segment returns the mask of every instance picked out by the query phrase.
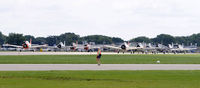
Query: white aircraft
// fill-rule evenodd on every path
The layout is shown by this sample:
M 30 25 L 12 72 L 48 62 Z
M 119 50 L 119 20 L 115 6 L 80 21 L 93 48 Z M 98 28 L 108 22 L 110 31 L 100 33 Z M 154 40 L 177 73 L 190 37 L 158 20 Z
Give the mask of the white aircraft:
M 125 51 L 129 51 L 130 50 L 132 54 L 133 52 L 133 50 L 136 50 L 142 47 L 138 47 L 130 46 L 129 42 L 128 44 L 125 42 L 119 46 L 108 45 L 104 45 L 104 48 L 109 48 L 118 50 L 118 54 L 120 50 L 124 53 Z
M 32 45 L 32 40 L 30 38 L 30 42 L 28 41 L 24 41 L 22 44 L 22 46 L 9 44 L 3 44 L 3 47 L 11 47 L 20 48 L 20 52 L 21 50 L 22 49 L 29 50 L 33 49 L 34 51 L 33 47 L 34 48 L 47 47 L 46 43 L 45 45 Z
M 60 42 L 57 46 L 56 44 L 56 48 L 63 49 L 67 48 L 65 44 L 65 40 L 63 44 L 63 42 Z
M 75 51 L 79 50 L 77 51 L 83 51 L 90 52 L 94 51 L 94 49 L 100 48 L 104 46 L 102 45 L 94 45 L 86 43 L 84 44 L 78 44 L 78 42 L 74 43 L 71 44 L 73 45 L 69 48 L 74 51 Z
M 61 51 L 59 50 L 67 51 L 68 47 L 68 46 L 65 45 L 65 40 L 63 44 L 63 42 L 60 42 L 60 43 L 56 45 L 56 44 L 52 47 L 53 46 L 49 46 L 50 49 L 54 51 Z
M 88 51 L 86 52 L 91 52 L 96 50 L 101 49 L 105 46 L 104 45 L 100 45 L 90 44 L 85 44 L 84 46 L 84 50 Z
M 184 46 L 179 44 L 173 44 L 172 42 L 172 46 L 170 43 L 169 46 L 170 51 L 174 53 L 174 54 L 184 52 L 182 53 L 186 53 L 188 51 L 193 50 L 198 48 L 184 48 Z
M 70 50 L 76 51 L 78 48 L 77 47 L 78 45 L 79 47 L 78 42 L 74 43 L 72 43 L 72 47 L 71 45 Z
M 147 45 L 146 45 L 145 49 L 152 53 L 156 54 L 160 52 L 164 54 L 169 53 L 170 49 L 166 46 L 162 44 L 159 44 L 153 45 L 150 43 Z

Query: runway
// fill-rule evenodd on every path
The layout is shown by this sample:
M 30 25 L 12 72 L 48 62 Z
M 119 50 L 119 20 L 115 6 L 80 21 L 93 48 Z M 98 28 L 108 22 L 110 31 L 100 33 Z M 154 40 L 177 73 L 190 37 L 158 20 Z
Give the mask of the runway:
M 0 52 L 0 56 L 5 55 L 95 55 L 98 53 L 96 52 Z M 103 55 L 120 55 L 118 54 L 124 55 L 130 55 L 131 53 L 130 52 L 126 52 L 123 54 L 121 51 L 120 53 L 114 52 L 102 52 Z M 189 54 L 196 54 L 194 53 L 186 53 Z M 137 54 L 143 54 L 141 53 L 134 53 Z M 160 53 L 158 54 L 162 54 L 164 53 Z M 169 53 L 172 54 L 174 53 Z M 151 54 L 150 52 L 149 54 Z
M 0 71 L 41 71 L 58 70 L 200 70 L 200 64 L 103 64 L 100 66 L 95 65 L 97 64 L 0 64 Z
M 98 53 L 96 52 L 0 52 L 0 55 L 95 55 Z M 102 54 L 107 55 L 114 55 L 119 53 L 116 52 L 102 52 Z M 127 54 L 131 54 L 129 53 L 124 53 Z

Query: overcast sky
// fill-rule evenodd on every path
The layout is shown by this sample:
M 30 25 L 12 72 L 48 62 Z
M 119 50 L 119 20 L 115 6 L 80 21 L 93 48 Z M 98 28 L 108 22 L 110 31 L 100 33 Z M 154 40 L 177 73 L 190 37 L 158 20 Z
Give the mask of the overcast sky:
M 59 35 L 66 32 L 73 32 L 81 36 L 92 35 L 97 34 L 110 36 L 115 37 L 120 37 L 126 40 L 140 36 L 155 37 L 157 35 L 162 33 L 169 34 L 176 36 L 185 36 L 190 35 L 194 33 L 200 33 L 200 0 L 0 0 L 0 31 L 7 35 L 12 32 L 33 35 L 37 37 L 41 36 L 46 37 L 50 35 Z

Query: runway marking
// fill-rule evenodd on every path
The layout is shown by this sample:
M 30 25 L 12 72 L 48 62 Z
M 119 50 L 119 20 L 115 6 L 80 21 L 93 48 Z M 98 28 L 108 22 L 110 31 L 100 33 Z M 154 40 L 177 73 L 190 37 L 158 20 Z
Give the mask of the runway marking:
M 40 71 L 57 70 L 200 70 L 200 64 L 102 64 L 101 66 L 97 66 L 97 64 L 0 64 L 0 71 Z

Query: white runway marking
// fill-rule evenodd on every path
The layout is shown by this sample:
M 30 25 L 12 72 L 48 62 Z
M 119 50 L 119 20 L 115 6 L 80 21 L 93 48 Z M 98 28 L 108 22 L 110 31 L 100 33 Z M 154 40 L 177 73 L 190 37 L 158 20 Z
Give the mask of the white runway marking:
M 0 71 L 39 71 L 56 70 L 200 70 L 200 64 L 102 64 L 101 66 L 97 66 L 97 64 L 0 64 Z

